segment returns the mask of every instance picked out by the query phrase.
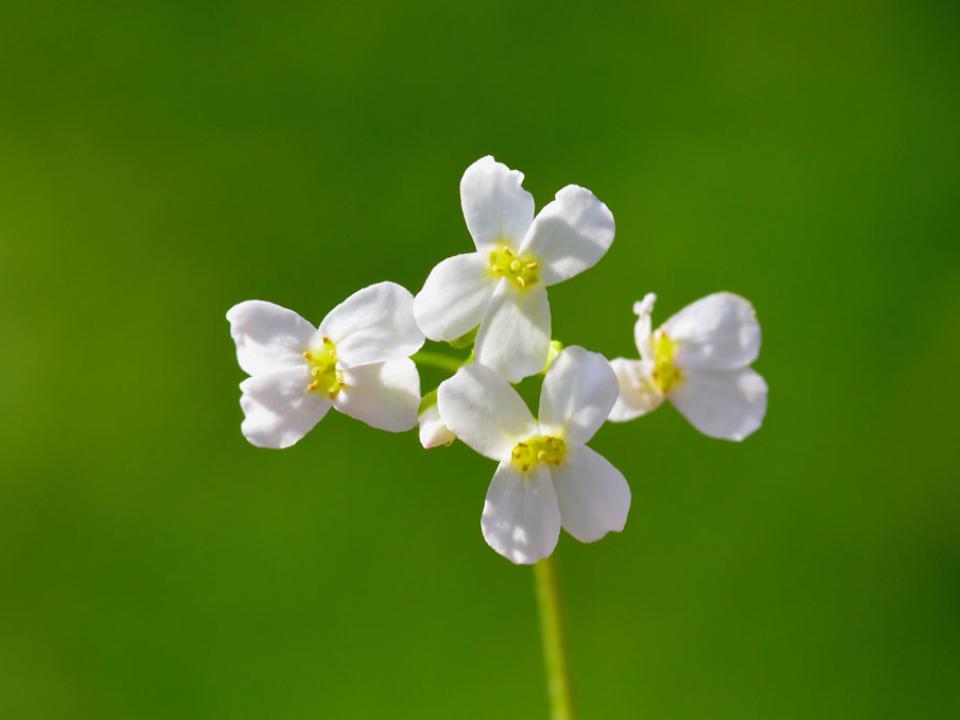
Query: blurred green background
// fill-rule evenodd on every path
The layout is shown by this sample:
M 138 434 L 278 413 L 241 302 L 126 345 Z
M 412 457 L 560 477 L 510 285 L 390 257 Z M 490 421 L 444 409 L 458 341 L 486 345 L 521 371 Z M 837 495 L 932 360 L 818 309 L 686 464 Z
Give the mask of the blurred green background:
M 634 506 L 625 532 L 588 547 L 563 536 L 558 550 L 577 700 L 583 718 L 946 718 L 960 715 L 960 500 L 957 423 L 960 145 L 960 12 L 955 2 L 531 4 L 512 2 L 403 4 L 206 2 L 92 3 L 12 0 L 0 6 L 0 375 L 4 398 L 0 468 L 0 716 L 8 718 L 545 718 L 546 704 L 530 569 L 513 567 L 483 544 L 478 521 L 493 464 L 461 446 L 424 452 L 413 433 L 390 436 L 333 413 L 297 447 L 280 453 L 253 449 L 241 437 L 237 366 L 223 313 L 243 298 L 270 299 L 315 320 L 358 287 L 391 278 L 416 291 L 436 261 L 472 247 L 459 210 L 458 180 L 469 163 L 487 153 L 523 171 L 540 207 L 570 181 L 588 186 L 614 210 L 619 232 L 610 253 L 595 269 L 551 292 L 556 337 L 616 356 L 633 352 L 631 302 L 655 289 L 660 320 L 701 295 L 726 288 L 749 297 L 758 309 L 765 336 L 758 368 L 772 387 L 766 425 L 742 445 L 712 441 L 696 433 L 671 407 L 628 425 L 607 426 L 593 442 L 631 481 Z

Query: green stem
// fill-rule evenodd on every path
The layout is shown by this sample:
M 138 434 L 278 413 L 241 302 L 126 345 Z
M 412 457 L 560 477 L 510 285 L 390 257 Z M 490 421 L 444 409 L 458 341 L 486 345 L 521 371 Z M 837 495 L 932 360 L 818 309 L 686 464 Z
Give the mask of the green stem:
M 541 625 L 541 629 L 552 720 L 574 720 L 565 640 L 563 630 L 559 591 L 555 567 L 552 555 L 537 563 L 534 567 L 537 599 Z
M 411 356 L 415 363 L 423 365 L 428 365 L 443 370 L 449 371 L 454 373 L 462 367 L 463 363 L 461 359 L 443 354 L 429 351 L 421 351 Z

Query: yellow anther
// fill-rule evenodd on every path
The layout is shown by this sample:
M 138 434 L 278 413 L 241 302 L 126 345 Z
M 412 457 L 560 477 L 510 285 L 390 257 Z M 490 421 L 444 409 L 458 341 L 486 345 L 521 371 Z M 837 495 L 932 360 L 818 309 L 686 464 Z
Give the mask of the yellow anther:
M 335 345 L 329 338 L 324 337 L 322 346 L 304 352 L 303 356 L 310 364 L 309 372 L 313 380 L 306 388 L 311 392 L 323 392 L 334 398 L 343 386 L 343 375 L 337 368 L 337 357 Z
M 561 464 L 565 458 L 566 452 L 566 444 L 561 438 L 552 436 L 538 436 L 516 444 L 512 452 L 511 458 L 514 464 L 525 473 L 538 463 L 545 463 L 551 466 L 555 467 Z
M 537 272 L 540 263 L 528 256 L 518 256 L 506 244 L 501 244 L 499 248 L 490 253 L 489 262 L 489 269 L 492 274 L 505 277 L 515 284 L 519 289 L 527 289 L 540 281 Z
M 683 381 L 684 377 L 682 372 L 674 363 L 679 345 L 660 329 L 653 336 L 654 366 L 652 373 L 653 380 L 663 394 L 667 394 Z

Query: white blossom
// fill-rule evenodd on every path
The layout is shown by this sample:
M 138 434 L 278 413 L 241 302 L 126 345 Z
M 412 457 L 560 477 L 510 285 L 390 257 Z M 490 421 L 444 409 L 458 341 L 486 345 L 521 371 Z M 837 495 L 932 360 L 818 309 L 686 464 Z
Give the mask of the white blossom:
M 417 424 L 420 386 L 418 370 L 410 357 L 425 341 L 413 318 L 413 297 L 404 287 L 388 281 L 361 289 L 332 310 L 317 328 L 293 311 L 268 302 L 253 300 L 234 305 L 227 313 L 240 367 L 251 376 L 241 382 L 242 432 L 257 447 L 284 448 L 295 444 L 325 416 L 330 407 L 379 429 L 397 432 L 411 429 Z
M 488 366 L 513 383 L 541 371 L 547 360 L 552 324 L 546 288 L 575 276 L 594 265 L 606 252 L 614 239 L 614 219 L 609 209 L 585 188 L 568 184 L 534 218 L 534 199 L 522 186 L 523 174 L 487 156 L 473 163 L 465 172 L 460 185 L 461 205 L 476 251 L 447 258 L 434 267 L 414 303 L 415 318 L 426 336 L 435 341 L 454 341 L 479 326 L 474 353 L 477 362 Z
M 435 401 L 419 413 L 419 438 L 423 449 L 429 449 L 440 446 L 448 446 L 456 440 L 456 436 L 442 421 L 437 403 Z
M 554 552 L 561 526 L 581 542 L 594 542 L 610 532 L 623 530 L 630 504 L 630 490 L 622 474 L 602 456 L 586 446 L 608 415 L 618 395 L 617 380 L 607 360 L 600 355 L 575 346 L 564 349 L 548 370 L 541 389 L 539 417 L 536 421 L 515 389 L 495 371 L 476 362 L 459 370 L 455 376 L 442 383 L 438 392 L 440 417 L 459 439 L 479 453 L 499 463 L 488 490 L 481 519 L 482 534 L 491 548 L 515 563 L 532 564 Z
M 763 378 L 749 367 L 759 354 L 761 334 L 754 307 L 745 299 L 732 293 L 722 292 L 704 297 L 681 310 L 655 331 L 651 332 L 651 315 L 656 297 L 652 292 L 633 306 L 638 318 L 635 325 L 635 340 L 640 356 L 639 360 L 616 358 L 611 363 L 618 379 L 621 393 L 608 419 L 618 422 L 627 421 L 653 411 L 667 398 L 700 431 L 711 437 L 740 441 L 760 427 L 767 408 L 767 386 Z

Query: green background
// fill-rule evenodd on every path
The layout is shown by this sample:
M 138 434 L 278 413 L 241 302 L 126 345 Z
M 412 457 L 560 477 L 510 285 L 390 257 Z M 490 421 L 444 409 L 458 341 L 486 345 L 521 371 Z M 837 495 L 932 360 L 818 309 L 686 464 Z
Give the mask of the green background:
M 633 352 L 631 303 L 652 289 L 660 295 L 655 322 L 710 291 L 734 290 L 755 302 L 765 334 L 758 368 L 772 388 L 766 425 L 741 445 L 706 439 L 669 407 L 637 422 L 604 428 L 592 444 L 625 472 L 634 503 L 625 532 L 589 546 L 562 537 L 558 550 L 577 702 L 584 718 L 946 718 L 960 715 L 960 500 L 957 423 L 960 145 L 960 13 L 953 2 L 435 4 L 163 2 L 89 3 L 12 0 L 0 8 L 0 380 L 3 390 L 0 479 L 0 716 L 11 718 L 545 718 L 546 708 L 531 572 L 497 557 L 482 541 L 478 520 L 493 464 L 461 446 L 424 452 L 413 433 L 390 436 L 333 413 L 295 449 L 255 450 L 239 434 L 238 369 L 223 313 L 243 298 L 272 299 L 314 320 L 361 286 L 391 278 L 416 292 L 435 262 L 472 247 L 459 210 L 458 181 L 466 166 L 487 152 L 523 171 L 540 207 L 567 182 L 591 187 L 617 216 L 617 240 L 597 268 L 551 291 L 555 336 L 615 356 Z

